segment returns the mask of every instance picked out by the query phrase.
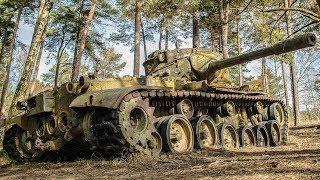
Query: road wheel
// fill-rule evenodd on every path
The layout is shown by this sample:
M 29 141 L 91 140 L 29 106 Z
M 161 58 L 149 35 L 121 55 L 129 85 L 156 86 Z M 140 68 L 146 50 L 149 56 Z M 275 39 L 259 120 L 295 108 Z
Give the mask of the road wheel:
M 256 145 L 256 139 L 254 133 L 252 129 L 248 127 L 242 127 L 238 129 L 239 138 L 240 142 L 240 147 L 251 147 Z
M 212 118 L 206 115 L 205 115 L 192 121 L 193 128 L 195 139 L 195 148 L 200 149 L 212 149 L 216 147 L 218 140 L 218 134 L 217 129 L 214 122 Z
M 238 135 L 235 128 L 230 124 L 224 123 L 219 126 L 218 127 L 218 133 L 220 138 L 219 139 L 222 147 L 228 150 L 234 149 L 239 147 L 239 140 Z
M 256 145 L 259 147 L 268 147 L 269 145 L 269 139 L 268 132 L 266 128 L 263 124 L 259 124 L 261 125 L 257 125 L 253 127 L 254 132 L 256 137 Z
M 163 149 L 166 151 L 170 151 L 176 153 L 183 153 L 192 151 L 193 148 L 193 144 L 194 140 L 192 128 L 190 122 L 182 115 L 177 114 L 165 117 L 162 117 L 166 119 L 166 120 L 162 122 L 160 126 L 159 127 L 159 131 L 163 140 Z
M 266 126 L 270 140 L 270 145 L 273 146 L 278 146 L 280 143 L 282 138 L 281 135 L 279 124 L 275 121 L 270 121 L 266 123 Z

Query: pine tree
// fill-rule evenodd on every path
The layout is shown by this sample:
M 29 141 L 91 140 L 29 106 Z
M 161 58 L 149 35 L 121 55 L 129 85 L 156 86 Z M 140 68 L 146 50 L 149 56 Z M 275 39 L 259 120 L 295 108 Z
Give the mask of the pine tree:
M 19 82 L 14 96 L 11 105 L 9 113 L 9 117 L 11 117 L 15 111 L 16 110 L 15 106 L 18 101 L 25 98 L 28 91 L 28 84 L 29 84 L 34 67 L 37 55 L 38 50 L 40 45 L 42 35 L 48 22 L 49 13 L 52 6 L 53 5 L 51 0 L 43 0 L 41 1 L 41 5 L 40 7 L 36 25 L 35 24 L 34 32 L 27 59 L 22 75 L 22 76 Z
M 74 82 L 78 80 L 81 64 L 81 60 L 86 43 L 87 37 L 89 32 L 89 28 L 92 22 L 94 17 L 95 11 L 97 4 L 97 0 L 92 0 L 91 6 L 89 11 L 88 14 L 87 18 L 83 27 L 78 27 L 81 29 L 79 34 L 79 38 L 77 42 L 75 50 L 75 54 L 73 62 L 72 72 L 71 79 Z

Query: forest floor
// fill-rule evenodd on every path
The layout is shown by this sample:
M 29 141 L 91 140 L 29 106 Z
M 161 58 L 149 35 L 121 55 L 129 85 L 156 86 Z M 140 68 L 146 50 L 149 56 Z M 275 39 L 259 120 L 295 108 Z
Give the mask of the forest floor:
M 80 160 L 72 162 L 50 163 L 41 163 L 18 165 L 9 161 L 0 154 L 0 179 L 23 179 L 27 178 L 36 179 L 54 179 L 58 178 L 69 179 L 92 179 L 93 177 L 107 179 L 125 179 L 129 178 L 142 179 L 215 179 L 311 179 L 320 179 L 320 130 L 316 128 L 304 128 L 290 131 L 290 137 L 288 145 L 279 147 L 265 148 L 241 149 L 237 151 L 224 151 L 220 150 L 214 151 L 198 151 L 190 154 L 178 155 L 169 155 L 163 154 L 157 159 L 131 158 L 127 160 L 122 159 L 106 160 L 97 159 L 93 160 Z

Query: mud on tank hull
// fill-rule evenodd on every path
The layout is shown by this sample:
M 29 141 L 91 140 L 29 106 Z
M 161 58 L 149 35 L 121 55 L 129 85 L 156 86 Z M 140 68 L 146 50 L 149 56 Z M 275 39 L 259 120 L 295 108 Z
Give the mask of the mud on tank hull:
M 36 161 L 42 159 L 46 152 L 65 150 L 71 153 L 91 152 L 95 150 L 117 153 L 130 152 L 141 152 L 148 155 L 157 155 L 162 151 L 166 152 L 181 153 L 189 152 L 195 149 L 209 149 L 213 150 L 217 148 L 236 149 L 240 147 L 261 146 L 277 146 L 287 141 L 288 121 L 287 111 L 282 102 L 259 93 L 255 93 L 236 91 L 231 91 L 227 89 L 214 89 L 203 91 L 189 91 L 185 90 L 175 91 L 165 88 L 158 88 L 146 86 L 135 86 L 128 88 L 94 91 L 76 97 L 71 90 L 68 94 L 60 93 L 51 93 L 52 97 L 56 99 L 56 103 L 51 107 L 55 110 L 29 115 L 23 115 L 15 119 L 15 124 L 6 131 L 3 146 L 9 157 L 19 162 Z M 69 104 L 64 107 L 60 104 Z M 48 93 L 42 100 L 49 96 Z M 33 112 L 28 109 L 28 113 Z

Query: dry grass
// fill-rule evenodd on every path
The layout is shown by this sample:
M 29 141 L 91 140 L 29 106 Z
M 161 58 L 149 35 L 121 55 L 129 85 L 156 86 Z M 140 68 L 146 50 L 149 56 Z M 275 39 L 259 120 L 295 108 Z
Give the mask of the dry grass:
M 320 130 L 307 128 L 309 129 L 290 130 L 289 143 L 285 146 L 262 148 L 241 149 L 234 151 L 225 151 L 221 150 L 209 151 L 197 151 L 186 154 L 163 154 L 157 158 L 151 158 L 139 154 L 107 160 L 100 158 L 82 159 L 72 162 L 50 163 L 36 163 L 20 165 L 13 164 L 2 168 L 0 171 L 0 179 L 23 179 L 27 178 L 38 179 L 46 178 L 51 179 L 90 179 L 94 178 L 107 179 L 300 179 L 320 179 Z
M 12 162 L 5 154 L 3 151 L 3 150 L 0 149 L 0 168 L 6 167 L 7 166 L 11 164 Z

